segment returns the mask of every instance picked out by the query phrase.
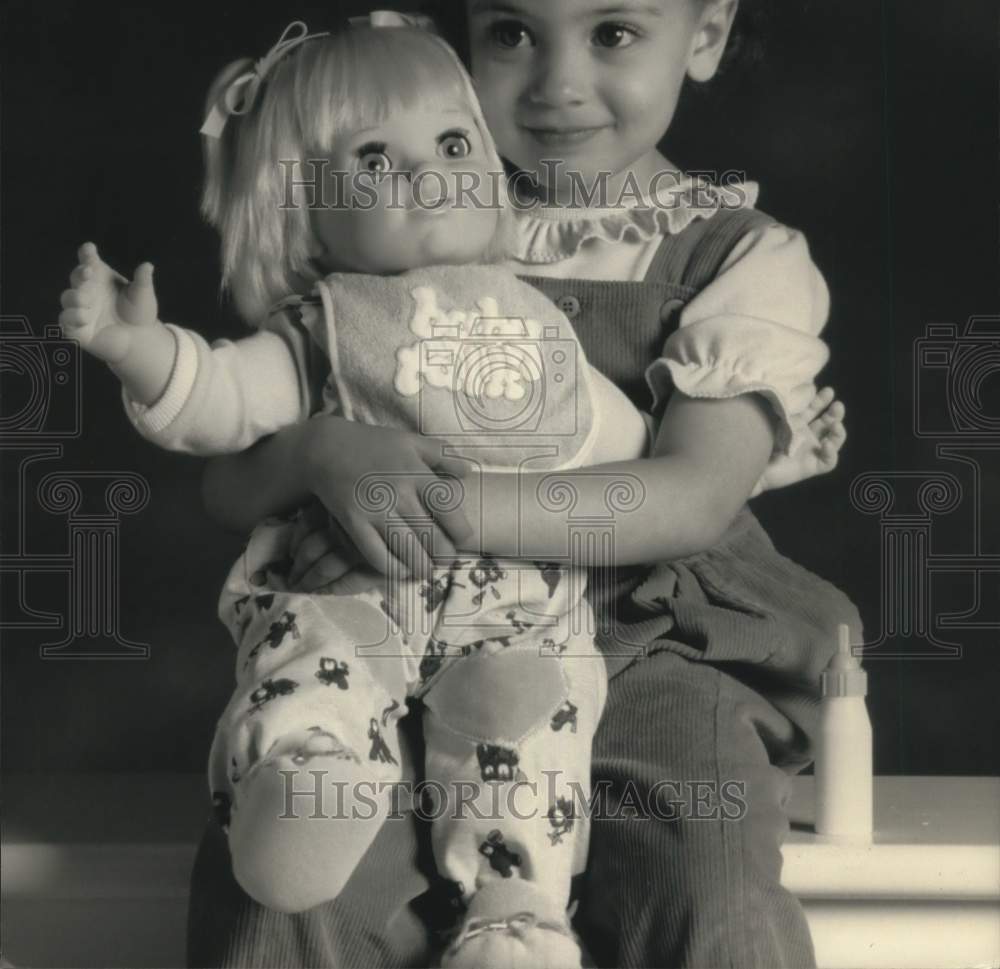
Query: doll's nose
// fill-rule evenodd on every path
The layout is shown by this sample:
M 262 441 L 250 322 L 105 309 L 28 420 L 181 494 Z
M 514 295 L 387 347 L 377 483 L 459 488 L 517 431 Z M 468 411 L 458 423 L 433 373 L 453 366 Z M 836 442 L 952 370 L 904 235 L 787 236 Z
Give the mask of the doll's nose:
M 450 188 L 447 175 L 432 165 L 423 165 L 413 171 L 411 187 L 414 204 L 419 207 L 434 208 L 439 207 L 445 203 L 450 196 Z

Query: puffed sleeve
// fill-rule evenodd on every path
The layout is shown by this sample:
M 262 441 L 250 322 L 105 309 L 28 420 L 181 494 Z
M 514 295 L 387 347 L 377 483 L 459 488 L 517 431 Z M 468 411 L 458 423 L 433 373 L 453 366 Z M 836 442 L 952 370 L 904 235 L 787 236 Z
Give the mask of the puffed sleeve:
M 677 330 L 667 338 L 662 355 L 647 368 L 646 378 L 654 397 L 654 411 L 674 387 L 692 398 L 728 398 L 747 393 L 759 393 L 769 402 L 776 416 L 776 451 L 791 452 L 805 424 L 802 413 L 816 393 L 815 378 L 829 358 L 828 346 L 819 337 L 829 312 L 829 296 L 825 282 L 811 258 L 805 238 L 798 232 L 777 224 L 755 228 L 740 240 L 714 280 L 685 306 Z

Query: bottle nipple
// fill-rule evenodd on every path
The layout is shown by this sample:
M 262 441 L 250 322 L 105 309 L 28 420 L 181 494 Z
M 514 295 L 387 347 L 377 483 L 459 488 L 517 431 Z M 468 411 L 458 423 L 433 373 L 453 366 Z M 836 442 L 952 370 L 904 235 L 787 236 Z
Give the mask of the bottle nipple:
M 841 623 L 838 627 L 838 649 L 828 665 L 821 675 L 821 692 L 824 697 L 862 696 L 867 695 L 867 675 L 859 661 L 853 654 L 850 642 L 850 631 L 848 625 Z

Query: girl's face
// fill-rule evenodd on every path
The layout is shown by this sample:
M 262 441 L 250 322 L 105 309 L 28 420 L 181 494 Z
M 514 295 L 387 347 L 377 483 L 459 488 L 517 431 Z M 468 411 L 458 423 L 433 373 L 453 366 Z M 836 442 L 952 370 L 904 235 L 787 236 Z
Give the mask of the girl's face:
M 482 258 L 496 233 L 499 212 L 496 206 L 497 176 L 489 171 L 489 156 L 474 119 L 465 106 L 446 104 L 435 108 L 395 114 L 378 124 L 342 134 L 336 142 L 324 175 L 322 199 L 311 208 L 312 225 L 320 250 L 315 257 L 324 270 L 391 274 L 430 265 L 472 263 Z
M 521 169 L 533 173 L 551 190 L 568 184 L 568 173 L 575 170 L 588 186 L 603 172 L 623 178 L 627 170 L 646 183 L 664 164 L 655 147 L 671 123 L 685 75 L 706 81 L 713 74 L 724 47 L 735 4 L 704 0 L 468 0 L 472 72 L 487 121 L 502 155 Z M 553 177 L 553 167 L 541 164 L 545 160 L 561 160 L 560 175 Z

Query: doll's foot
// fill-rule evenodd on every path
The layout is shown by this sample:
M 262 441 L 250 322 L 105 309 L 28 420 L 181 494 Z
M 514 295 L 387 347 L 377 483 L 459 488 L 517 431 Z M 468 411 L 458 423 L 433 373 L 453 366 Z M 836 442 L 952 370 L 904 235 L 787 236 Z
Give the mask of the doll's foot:
M 492 880 L 483 886 L 472 899 L 463 925 L 442 958 L 442 969 L 580 969 L 581 952 L 570 928 L 564 908 L 551 898 L 541 893 L 536 886 L 521 879 Z

